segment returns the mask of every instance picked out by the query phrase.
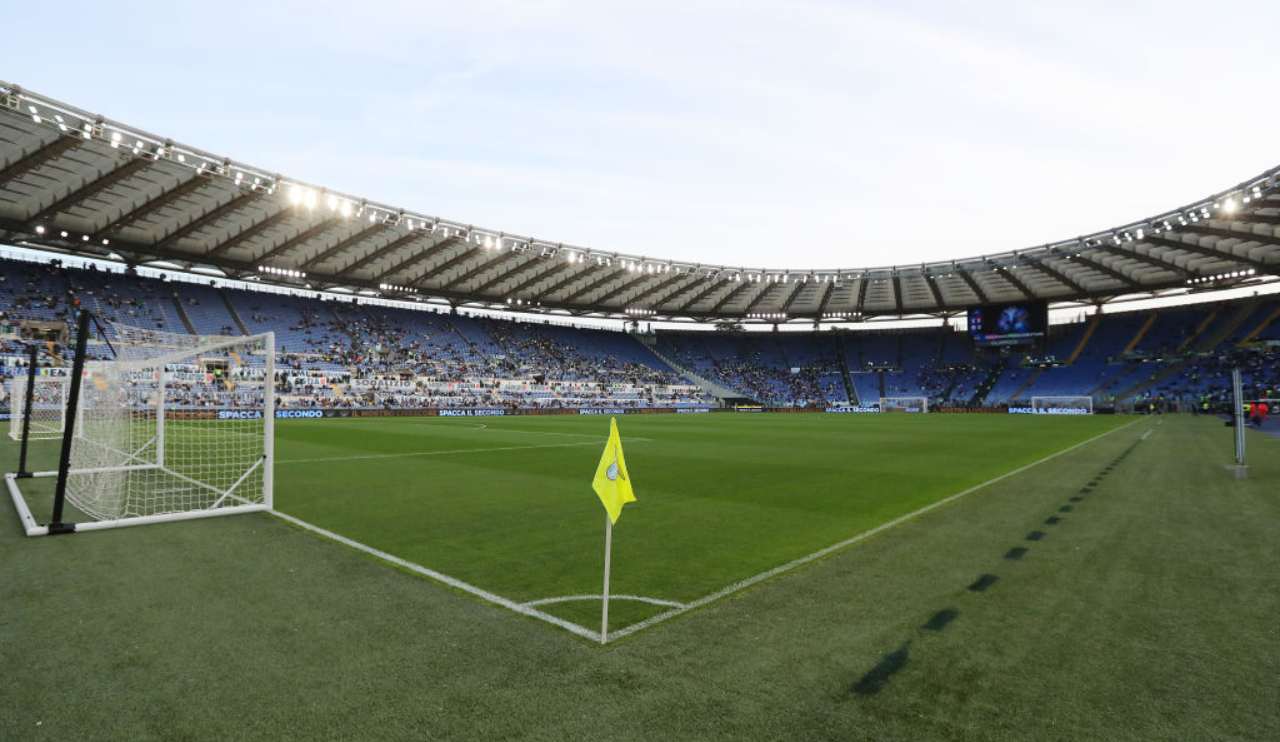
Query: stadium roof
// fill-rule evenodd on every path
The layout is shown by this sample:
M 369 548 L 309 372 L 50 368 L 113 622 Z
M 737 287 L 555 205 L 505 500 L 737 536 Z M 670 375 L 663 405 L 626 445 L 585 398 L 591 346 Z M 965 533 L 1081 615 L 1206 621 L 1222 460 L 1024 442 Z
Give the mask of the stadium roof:
M 443 299 L 453 304 L 527 311 L 670 320 L 717 321 L 849 320 L 877 316 L 945 315 L 979 304 L 1029 300 L 1102 301 L 1129 295 L 1230 287 L 1280 276 L 1280 168 L 1272 169 L 1224 191 L 1137 222 L 1028 249 L 941 262 L 881 267 L 806 269 L 714 265 L 605 251 L 504 232 L 386 205 L 298 181 L 160 137 L 0 81 L 0 238 L 17 244 L 143 263 L 167 262 L 186 269 L 213 268 L 230 277 L 393 298 Z

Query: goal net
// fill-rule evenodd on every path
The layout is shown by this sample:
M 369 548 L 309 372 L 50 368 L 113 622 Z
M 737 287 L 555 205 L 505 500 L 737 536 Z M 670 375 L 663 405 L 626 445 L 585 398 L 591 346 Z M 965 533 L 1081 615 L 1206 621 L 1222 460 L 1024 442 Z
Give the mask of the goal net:
M 179 335 L 117 325 L 111 327 L 113 360 L 85 362 L 77 401 L 65 494 L 66 502 L 94 520 L 75 525 L 80 530 L 270 509 L 272 502 L 272 442 L 274 415 L 274 338 L 271 333 L 239 337 Z M 58 476 L 55 472 L 37 472 L 32 476 Z
M 914 396 L 910 397 L 880 397 L 880 412 L 914 412 L 923 413 L 928 412 L 928 402 L 926 397 Z
M 61 439 L 64 427 L 66 402 L 69 379 L 64 369 L 51 369 L 50 372 L 58 372 L 63 375 L 43 374 L 15 376 L 11 383 L 9 392 L 10 418 L 9 438 L 21 441 L 27 412 L 26 403 L 29 384 L 34 384 L 28 440 L 40 440 Z
M 1089 396 L 1032 396 L 1031 401 L 1031 408 L 1034 413 L 1041 414 L 1093 414 L 1093 398 Z

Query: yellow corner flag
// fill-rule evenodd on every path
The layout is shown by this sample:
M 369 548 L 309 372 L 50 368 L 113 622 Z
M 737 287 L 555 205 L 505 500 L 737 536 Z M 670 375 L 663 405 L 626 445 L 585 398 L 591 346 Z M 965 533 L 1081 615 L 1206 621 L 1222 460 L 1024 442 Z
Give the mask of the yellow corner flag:
M 625 504 L 636 501 L 626 465 L 619 433 L 615 418 L 611 418 L 609 437 L 593 478 L 592 486 L 608 513 L 611 523 L 616 523 Z

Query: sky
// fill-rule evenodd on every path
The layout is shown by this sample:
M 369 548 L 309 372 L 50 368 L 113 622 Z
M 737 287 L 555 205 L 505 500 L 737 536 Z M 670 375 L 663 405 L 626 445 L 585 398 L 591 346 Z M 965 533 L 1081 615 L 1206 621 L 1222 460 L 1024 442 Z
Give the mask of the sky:
M 773 268 L 860 268 L 952 259 L 1042 244 L 1131 222 L 1209 195 L 1278 164 L 1275 28 L 1280 27 L 1280 3 L 1089 2 L 703 2 L 364 2 L 37 3 L 2 0 L 6 40 L 0 78 L 162 136 L 324 187 L 419 212 L 550 241 L 676 260 Z

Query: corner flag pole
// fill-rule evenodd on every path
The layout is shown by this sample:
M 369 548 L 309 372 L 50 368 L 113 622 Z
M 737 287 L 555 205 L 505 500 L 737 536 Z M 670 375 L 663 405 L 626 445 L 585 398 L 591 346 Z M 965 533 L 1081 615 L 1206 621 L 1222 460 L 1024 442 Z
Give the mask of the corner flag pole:
M 604 519 L 606 523 L 605 536 L 605 554 L 603 580 L 601 632 L 601 644 L 607 644 L 608 617 L 610 585 L 611 548 L 612 522 L 607 511 Z

